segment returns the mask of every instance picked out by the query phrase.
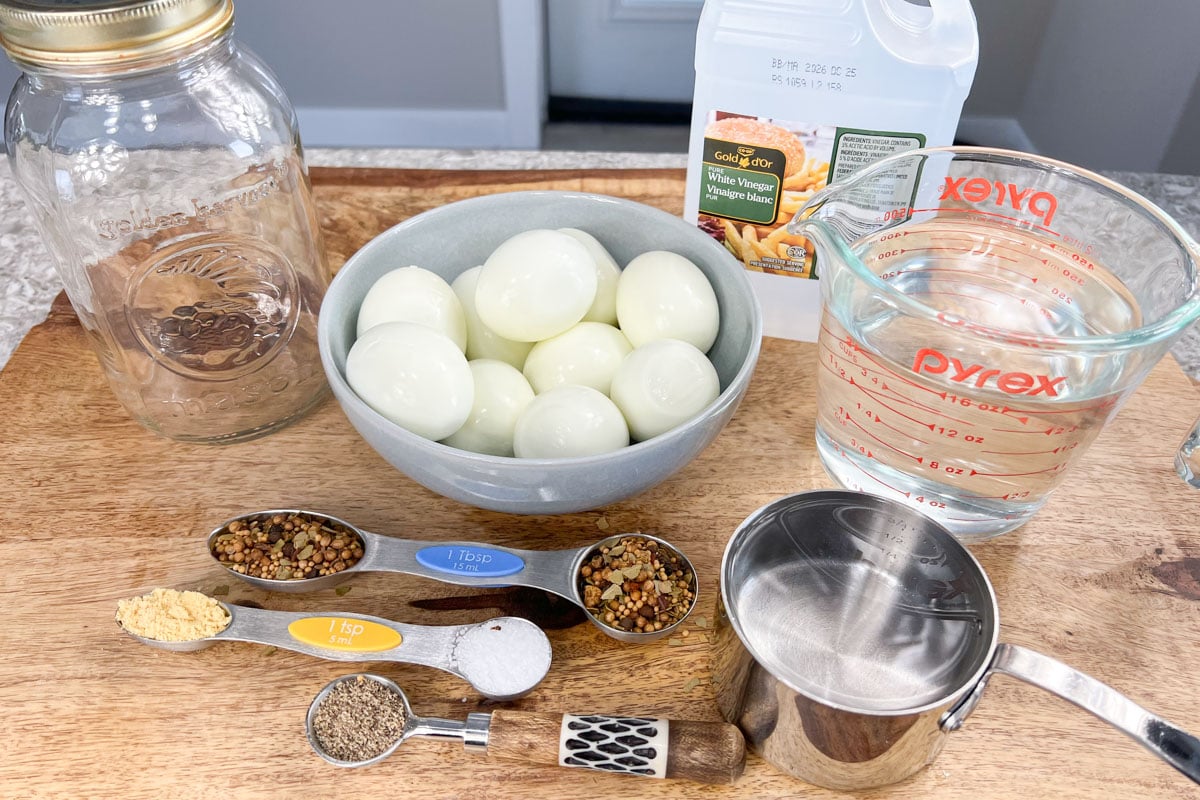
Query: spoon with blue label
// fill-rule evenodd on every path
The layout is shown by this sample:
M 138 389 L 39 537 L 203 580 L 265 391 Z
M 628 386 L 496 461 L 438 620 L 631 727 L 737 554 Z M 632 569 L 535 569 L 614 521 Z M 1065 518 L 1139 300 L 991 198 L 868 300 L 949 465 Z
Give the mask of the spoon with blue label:
M 355 574 L 365 572 L 389 572 L 415 575 L 457 585 L 487 587 L 514 585 L 549 591 L 584 608 L 590 620 L 607 635 L 625 642 L 648 642 L 675 632 L 696 605 L 697 581 L 693 565 L 680 551 L 662 539 L 641 533 L 613 535 L 589 546 L 566 550 L 532 551 L 478 543 L 420 541 L 375 534 L 328 515 L 305 510 L 285 509 L 247 513 L 226 521 L 209 535 L 206 545 L 211 556 L 232 574 L 262 589 L 285 592 L 309 592 L 336 586 Z

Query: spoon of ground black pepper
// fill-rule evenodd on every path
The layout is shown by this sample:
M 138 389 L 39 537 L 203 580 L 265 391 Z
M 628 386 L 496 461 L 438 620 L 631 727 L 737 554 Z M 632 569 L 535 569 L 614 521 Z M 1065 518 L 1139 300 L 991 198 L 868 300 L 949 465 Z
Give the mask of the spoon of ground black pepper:
M 415 716 L 404 692 L 392 681 L 378 675 L 362 673 L 339 677 L 325 686 L 312 701 L 306 717 L 306 732 L 312 749 L 329 763 L 343 767 L 369 766 L 387 757 L 411 737 L 461 740 L 466 749 L 501 759 L 550 766 L 577 767 L 619 774 L 689 780 L 711 784 L 729 784 L 744 771 L 745 741 L 738 727 L 724 722 L 680 721 L 631 716 L 575 715 L 499 710 L 488 713 L 470 713 L 464 721 Z
M 482 696 L 499 701 L 516 699 L 530 692 L 548 673 L 552 655 L 549 640 L 539 626 L 519 617 L 500 617 L 473 624 L 450 626 L 411 625 L 363 614 L 322 614 L 274 611 L 227 604 L 196 592 L 157 589 L 152 593 L 118 602 L 116 621 L 122 630 L 137 641 L 161 649 L 180 652 L 198 651 L 219 641 L 235 641 L 269 645 L 333 661 L 369 661 L 406 663 L 436 668 L 467 680 Z
M 615 534 L 589 546 L 569 550 L 531 551 L 476 543 L 418 541 L 370 533 L 334 516 L 294 509 L 255 512 L 229 519 L 210 534 L 206 542 L 210 555 L 234 575 L 262 589 L 286 592 L 305 592 L 329 588 L 360 572 L 391 572 L 415 575 L 458 585 L 485 587 L 516 585 L 552 592 L 586 609 L 590 620 L 609 636 L 625 642 L 646 642 L 666 636 L 678 628 L 696 605 L 698 586 L 693 565 L 680 551 L 662 539 L 640 533 Z

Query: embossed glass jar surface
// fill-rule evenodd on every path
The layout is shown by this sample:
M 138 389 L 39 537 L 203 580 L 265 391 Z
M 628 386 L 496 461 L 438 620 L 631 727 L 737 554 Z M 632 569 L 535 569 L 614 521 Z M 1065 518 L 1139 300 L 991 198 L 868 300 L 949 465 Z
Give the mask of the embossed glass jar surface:
M 233 442 L 268 433 L 309 412 L 327 393 L 316 341 L 316 320 L 328 275 L 293 110 L 269 69 L 233 39 L 231 0 L 146 0 L 140 3 L 82 2 L 70 4 L 1 0 L 0 40 L 23 72 L 9 99 L 5 127 L 10 162 L 79 318 L 120 401 L 140 424 L 171 438 L 196 442 Z

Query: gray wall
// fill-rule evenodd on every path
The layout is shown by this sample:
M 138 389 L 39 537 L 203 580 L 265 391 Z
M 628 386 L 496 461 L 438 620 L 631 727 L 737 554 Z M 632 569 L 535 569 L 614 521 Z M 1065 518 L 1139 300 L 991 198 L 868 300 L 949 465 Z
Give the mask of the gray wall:
M 398 107 L 463 109 L 467 108 L 499 109 L 504 107 L 498 9 L 495 0 L 293 0 L 238 0 L 236 7 L 235 33 L 238 39 L 265 59 L 282 80 L 293 103 L 299 107 L 393 108 Z
M 466 147 L 537 147 L 541 105 L 545 96 L 543 57 L 547 49 L 541 19 L 548 4 L 585 2 L 577 0 L 237 0 L 237 36 L 273 66 L 299 110 L 303 135 L 308 146 L 371 145 Z M 1195 0 L 973 0 L 981 35 L 981 57 L 973 89 L 965 105 L 960 133 L 981 144 L 999 144 L 1034 150 L 1094 168 L 1200 173 L 1200 49 L 1195 42 L 1200 26 L 1200 3 Z M 11 85 L 17 76 L 14 66 L 0 60 L 0 86 Z M 674 58 L 690 63 L 690 48 L 683 47 Z
M 1015 117 L 1020 111 L 1054 5 L 1054 0 L 972 0 L 980 36 L 980 58 L 971 92 L 964 105 L 963 115 L 997 117 Z
M 1200 26 L 1200 4 L 1193 0 L 1155 0 L 1141 3 L 1128 0 L 1056 0 L 1017 118 L 1039 152 L 1097 168 L 1138 171 L 1159 171 L 1200 71 L 1200 46 L 1196 45 Z M 1200 174 L 1200 158 L 1193 157 L 1188 170 Z

